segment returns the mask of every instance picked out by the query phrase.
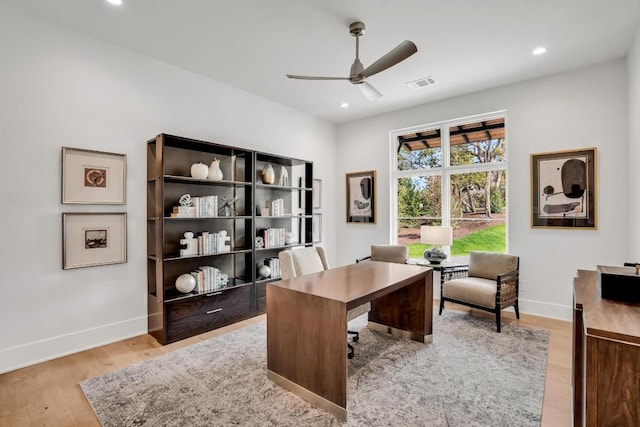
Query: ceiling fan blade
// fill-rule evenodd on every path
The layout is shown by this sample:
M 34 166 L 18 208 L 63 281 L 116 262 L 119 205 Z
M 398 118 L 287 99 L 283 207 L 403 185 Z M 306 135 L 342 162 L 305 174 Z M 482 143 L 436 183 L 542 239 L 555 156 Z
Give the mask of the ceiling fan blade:
M 361 83 L 357 84 L 361 91 L 364 95 L 369 101 L 373 101 L 383 96 L 379 91 L 372 86 L 372 85 L 365 81 Z
M 405 40 L 393 49 L 373 63 L 363 70 L 360 74 L 365 77 L 369 77 L 387 69 L 406 59 L 417 52 L 417 47 L 412 41 Z
M 295 75 L 287 74 L 287 77 L 293 79 L 317 80 L 349 80 L 349 77 L 333 77 L 311 76 L 307 76 Z

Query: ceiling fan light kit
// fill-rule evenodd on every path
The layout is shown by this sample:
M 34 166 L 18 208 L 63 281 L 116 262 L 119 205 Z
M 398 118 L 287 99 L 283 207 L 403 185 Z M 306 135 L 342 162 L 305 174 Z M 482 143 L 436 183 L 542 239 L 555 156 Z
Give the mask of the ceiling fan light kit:
M 287 74 L 287 78 L 310 80 L 348 80 L 350 83 L 358 85 L 362 93 L 370 100 L 379 98 L 383 95 L 366 81 L 367 78 L 391 67 L 406 59 L 417 52 L 417 47 L 413 42 L 406 40 L 401 43 L 369 66 L 365 68 L 359 58 L 359 37 L 365 33 L 365 24 L 361 22 L 353 22 L 349 27 L 350 34 L 356 37 L 356 53 L 354 62 L 351 66 L 349 77 L 308 76 Z

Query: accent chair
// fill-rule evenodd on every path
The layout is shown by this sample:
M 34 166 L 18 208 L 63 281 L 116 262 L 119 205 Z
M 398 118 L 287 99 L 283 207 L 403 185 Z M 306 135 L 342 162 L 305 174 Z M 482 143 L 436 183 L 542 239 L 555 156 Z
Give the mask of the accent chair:
M 356 260 L 356 263 L 369 259 L 373 261 L 377 261 L 397 263 L 403 264 L 407 262 L 408 258 L 408 250 L 407 246 L 401 245 L 371 245 L 371 255 Z
M 497 332 L 501 332 L 501 311 L 513 305 L 517 319 L 519 319 L 518 295 L 519 291 L 519 257 L 514 255 L 475 251 L 471 251 L 468 266 L 442 267 L 441 272 L 441 292 L 439 312 L 441 316 L 445 301 L 451 302 L 494 313 L 496 317 Z

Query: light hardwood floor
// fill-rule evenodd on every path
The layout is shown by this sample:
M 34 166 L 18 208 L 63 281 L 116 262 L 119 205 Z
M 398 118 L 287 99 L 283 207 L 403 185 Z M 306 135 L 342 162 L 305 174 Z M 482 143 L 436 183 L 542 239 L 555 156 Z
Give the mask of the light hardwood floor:
M 79 385 L 79 382 L 174 350 L 266 319 L 263 315 L 236 324 L 165 346 L 161 346 L 150 335 L 143 335 L 39 364 L 0 375 L 0 426 L 100 426 Z M 547 329 L 551 332 L 541 426 L 558 427 L 571 426 L 571 323 L 567 322 L 522 314 L 520 320 L 516 320 L 509 312 L 503 315 L 503 324 L 512 322 L 520 325 Z M 463 307 L 456 307 L 447 303 L 446 310 L 472 311 Z M 475 315 L 487 314 L 473 309 Z

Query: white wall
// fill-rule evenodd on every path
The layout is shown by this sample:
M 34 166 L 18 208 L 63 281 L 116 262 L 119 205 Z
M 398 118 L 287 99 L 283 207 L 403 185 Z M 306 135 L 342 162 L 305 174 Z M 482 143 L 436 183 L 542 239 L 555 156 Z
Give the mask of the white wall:
M 38 20 L 0 3 L 0 128 L 3 132 L 0 147 L 0 197 L 2 201 L 0 263 L 0 372 L 146 332 L 146 140 L 163 132 L 270 152 L 314 161 L 316 177 L 323 179 L 323 212 L 335 211 L 335 127 L 289 108 L 154 60 Z M 62 146 L 126 153 L 128 159 L 127 206 L 72 206 L 60 204 L 60 159 Z M 128 260 L 126 264 L 63 271 L 61 267 L 61 213 L 65 211 L 126 211 L 128 215 Z M 333 256 L 335 252 L 334 218 L 324 214 L 323 244 Z
M 629 249 L 627 261 L 636 262 L 640 262 L 640 192 L 636 184 L 640 182 L 640 167 L 637 166 L 640 159 L 640 28 L 635 37 L 634 41 L 627 58 L 629 86 L 629 153 L 628 157 L 629 169 L 629 177 L 628 181 L 632 184 L 629 189 L 629 199 L 630 203 L 628 223 L 629 224 L 628 245 Z
M 505 109 L 508 115 L 508 204 L 509 208 L 508 243 L 509 252 L 521 256 L 521 311 L 566 319 L 570 319 L 572 298 L 572 279 L 577 269 L 594 269 L 597 264 L 619 265 L 627 258 L 628 221 L 628 120 L 626 63 L 622 59 L 544 78 L 506 86 L 423 105 L 338 126 L 337 174 L 342 177 L 347 172 L 375 169 L 378 175 L 377 195 L 378 221 L 375 225 L 349 225 L 339 215 L 337 223 L 338 263 L 345 264 L 369 253 L 369 244 L 388 243 L 390 234 L 389 206 L 390 200 L 389 131 L 397 129 Z M 530 225 L 530 153 L 592 147 L 598 147 L 597 183 L 598 230 L 532 229 Z M 338 199 L 344 200 L 344 188 L 336 188 Z

